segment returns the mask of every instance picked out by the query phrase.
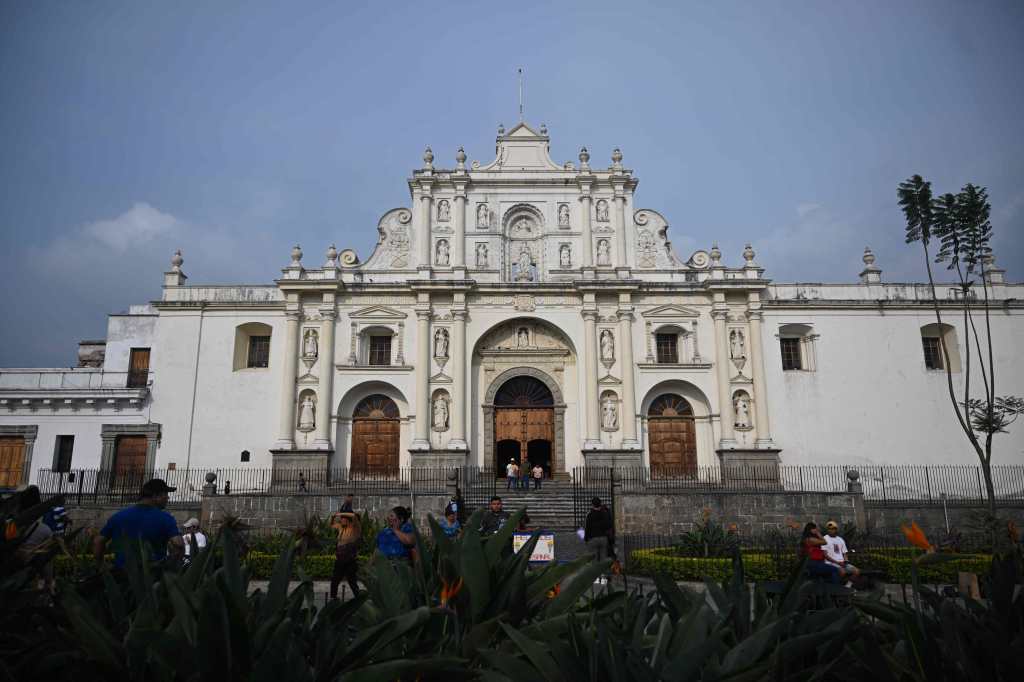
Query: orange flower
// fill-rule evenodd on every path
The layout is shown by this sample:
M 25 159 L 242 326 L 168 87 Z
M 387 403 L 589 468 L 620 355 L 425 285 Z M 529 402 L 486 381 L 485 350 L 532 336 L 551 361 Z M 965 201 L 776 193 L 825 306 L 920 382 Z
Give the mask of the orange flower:
M 14 540 L 17 536 L 18 532 L 17 527 L 14 521 L 8 521 L 5 528 L 5 540 L 9 541 Z
M 560 592 L 560 584 L 556 583 L 551 590 L 547 591 L 547 599 L 554 599 Z
M 622 575 L 622 566 L 620 562 L 616 558 L 613 562 L 611 566 L 611 571 L 613 575 Z
M 901 526 L 902 531 L 910 543 L 915 546 L 926 551 L 932 551 L 932 546 L 925 535 L 922 529 L 913 521 L 910 527 L 905 526 Z
M 461 590 L 464 583 L 463 579 L 460 577 L 457 581 L 450 583 L 446 580 L 442 579 L 442 587 L 440 601 L 440 606 L 445 607 Z

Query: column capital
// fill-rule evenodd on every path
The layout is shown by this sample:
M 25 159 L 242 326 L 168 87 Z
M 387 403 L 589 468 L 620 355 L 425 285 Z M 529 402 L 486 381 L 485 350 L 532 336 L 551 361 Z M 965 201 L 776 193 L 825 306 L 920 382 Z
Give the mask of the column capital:
M 468 316 L 468 311 L 465 309 L 454 308 L 450 310 L 453 320 L 460 322 L 465 322 Z
M 761 321 L 763 318 L 763 312 L 759 309 L 752 309 L 747 311 L 746 314 L 747 319 L 751 321 Z
M 620 307 L 617 312 L 618 319 L 631 321 L 635 320 L 634 308 L 631 306 L 627 307 Z
M 586 321 L 591 321 L 596 322 L 598 317 L 598 311 L 590 309 L 585 309 L 581 311 L 582 318 Z
M 325 309 L 321 308 L 319 311 L 322 320 L 327 321 L 333 321 L 337 319 L 337 313 L 335 309 Z
M 285 316 L 287 321 L 292 322 L 292 321 L 297 322 L 301 321 L 302 315 L 301 310 L 295 309 L 285 309 Z
M 715 320 L 727 321 L 728 315 L 728 309 L 724 307 L 720 308 L 713 308 L 711 312 L 711 317 Z M 719 304 L 713 304 L 716 306 Z
M 415 313 L 418 321 L 430 321 L 432 316 L 431 309 L 424 309 L 416 308 Z

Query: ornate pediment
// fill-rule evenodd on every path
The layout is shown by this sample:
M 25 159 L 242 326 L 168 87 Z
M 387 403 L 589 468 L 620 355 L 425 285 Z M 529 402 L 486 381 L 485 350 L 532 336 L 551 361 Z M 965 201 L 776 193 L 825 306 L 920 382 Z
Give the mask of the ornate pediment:
M 405 319 L 407 314 L 398 310 L 386 306 L 378 305 L 374 305 L 349 313 L 348 317 L 353 320 L 368 321 L 388 321 Z
M 699 312 L 695 310 L 674 304 L 667 304 L 641 312 L 642 317 L 651 319 L 668 318 L 676 319 L 682 317 L 694 318 L 700 316 Z

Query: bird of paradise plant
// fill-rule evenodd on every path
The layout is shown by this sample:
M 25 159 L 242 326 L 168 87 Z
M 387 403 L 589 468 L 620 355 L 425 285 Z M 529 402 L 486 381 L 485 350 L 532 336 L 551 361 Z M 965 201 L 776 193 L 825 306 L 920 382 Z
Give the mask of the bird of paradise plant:
M 446 579 L 442 578 L 442 585 L 440 597 L 440 607 L 447 607 L 448 603 L 454 599 L 459 593 L 463 589 L 464 582 L 461 577 L 457 580 L 450 582 Z

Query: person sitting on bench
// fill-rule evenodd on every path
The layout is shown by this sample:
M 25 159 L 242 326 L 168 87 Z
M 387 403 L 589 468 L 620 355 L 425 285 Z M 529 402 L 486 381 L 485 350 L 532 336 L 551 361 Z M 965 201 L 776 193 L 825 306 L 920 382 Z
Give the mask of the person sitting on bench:
M 832 584 L 839 584 L 840 569 L 834 565 L 826 562 L 823 548 L 826 544 L 816 524 L 809 521 L 805 526 L 802 535 L 800 547 L 800 553 L 807 558 L 805 569 L 808 576 L 812 578 L 820 578 Z

